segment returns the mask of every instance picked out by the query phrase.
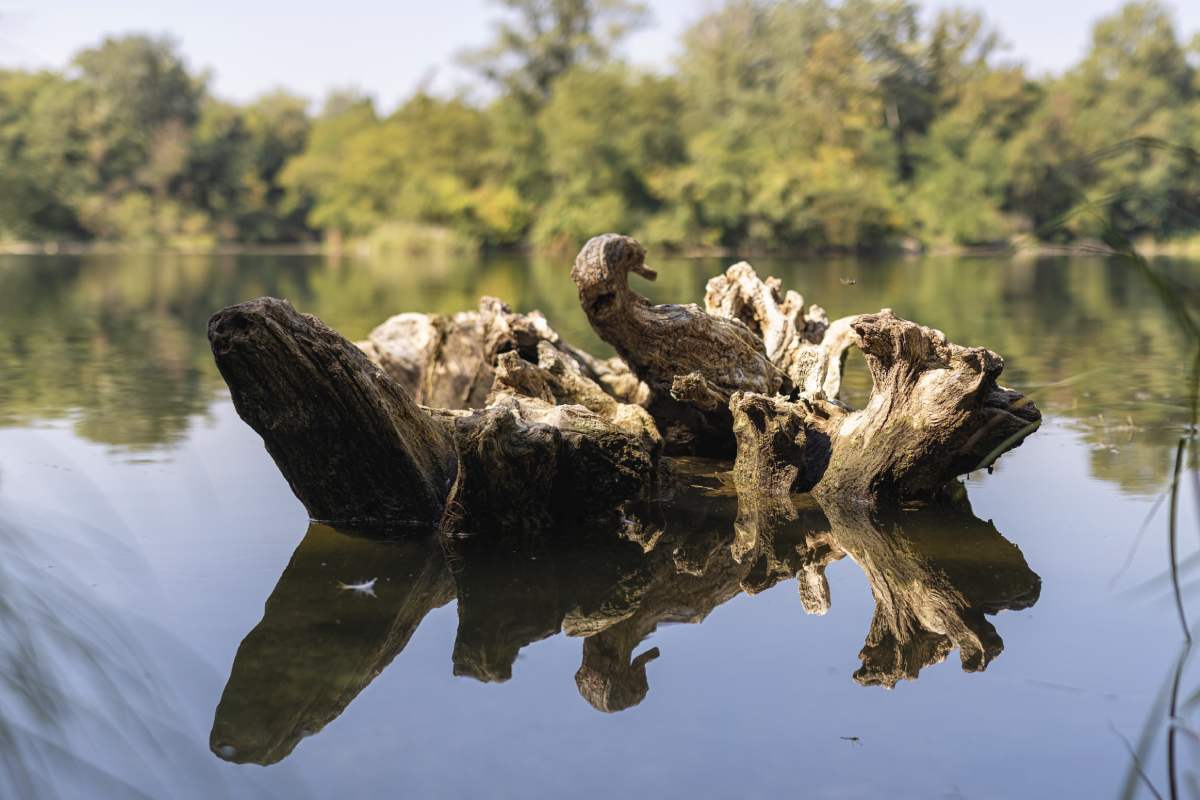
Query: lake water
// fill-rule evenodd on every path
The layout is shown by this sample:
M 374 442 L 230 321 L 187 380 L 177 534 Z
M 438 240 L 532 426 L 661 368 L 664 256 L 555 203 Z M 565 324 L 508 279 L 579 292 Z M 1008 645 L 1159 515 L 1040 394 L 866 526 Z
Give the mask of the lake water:
M 1164 796 L 1200 797 L 1200 671 L 1187 656 L 1168 575 L 1169 494 L 1177 444 L 1188 428 L 1191 348 L 1169 306 L 1200 281 L 1200 263 L 1155 262 L 1153 275 L 1104 259 L 756 260 L 760 274 L 773 274 L 836 316 L 883 307 L 1005 356 L 1004 383 L 1031 394 L 1045 414 L 1044 427 L 996 466 L 964 481 L 970 508 L 912 511 L 887 529 L 865 530 L 806 509 L 764 552 L 735 533 L 737 506 L 712 463 L 685 464 L 692 488 L 666 510 L 662 539 L 506 549 L 475 542 L 449 548 L 429 537 L 381 544 L 310 524 L 254 433 L 238 419 L 207 348 L 206 318 L 222 306 L 261 295 L 284 296 L 353 339 L 400 310 L 451 312 L 474 307 L 480 294 L 498 295 L 518 310 L 540 309 L 570 342 L 605 354 L 578 307 L 565 260 L 331 259 L 295 256 L 0 256 L 0 797 L 337 797 L 1082 797 L 1151 796 L 1133 761 Z M 979 672 L 964 669 L 938 628 L 885 602 L 897 586 L 954 596 L 978 638 L 1004 650 Z M 1200 617 L 1196 461 L 1188 457 L 1177 503 L 1182 590 L 1192 619 Z M 658 301 L 695 302 L 724 261 L 658 259 L 659 283 L 638 286 Z M 815 562 L 828 563 L 829 609 L 812 601 Z M 852 363 L 851 400 L 869 388 L 864 365 Z M 341 588 L 376 578 L 374 595 Z

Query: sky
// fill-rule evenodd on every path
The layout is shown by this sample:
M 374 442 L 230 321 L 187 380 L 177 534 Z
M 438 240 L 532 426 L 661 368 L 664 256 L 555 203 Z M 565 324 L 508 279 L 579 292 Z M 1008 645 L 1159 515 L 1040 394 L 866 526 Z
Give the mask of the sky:
M 335 3 L 291 0 L 0 0 L 0 67 L 64 67 L 76 50 L 99 42 L 105 35 L 133 32 L 173 35 L 192 69 L 210 71 L 216 95 L 241 102 L 272 89 L 285 88 L 310 98 L 321 98 L 332 88 L 358 88 L 371 94 L 388 109 L 424 85 L 443 92 L 469 86 L 470 76 L 453 64 L 458 52 L 486 43 L 497 6 L 485 0 L 339 0 Z M 1005 57 L 1023 62 L 1036 73 L 1061 71 L 1079 59 L 1086 48 L 1093 21 L 1123 5 L 1121 0 L 926 0 L 926 13 L 942 7 L 959 6 L 982 10 L 1012 46 Z M 670 65 L 683 29 L 717 4 L 716 0 L 649 0 L 654 24 L 630 39 L 625 54 L 635 63 L 662 70 Z M 1200 30 L 1200 1 L 1170 1 L 1183 39 Z

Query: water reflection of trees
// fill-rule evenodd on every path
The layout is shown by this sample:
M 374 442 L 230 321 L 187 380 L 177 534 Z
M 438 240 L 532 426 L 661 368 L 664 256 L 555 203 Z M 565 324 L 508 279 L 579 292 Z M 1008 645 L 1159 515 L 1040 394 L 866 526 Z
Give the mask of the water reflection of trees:
M 600 354 L 608 350 L 589 329 L 565 274 L 569 258 L 492 257 L 486 263 L 415 258 L 371 260 L 273 256 L 114 255 L 79 257 L 0 257 L 0 423 L 25 424 L 37 419 L 70 417 L 84 438 L 124 447 L 149 448 L 177 441 L 224 389 L 210 360 L 205 334 L 206 319 L 216 308 L 263 293 L 287 297 L 350 336 L 359 338 L 390 314 L 404 310 L 450 312 L 474 307 L 480 294 L 498 295 L 518 308 L 541 308 L 565 337 Z M 755 264 L 837 315 L 886 306 L 945 330 L 966 343 L 983 343 L 1007 357 L 1006 381 L 1034 391 L 1040 407 L 1078 427 L 1089 446 L 1092 473 L 1132 492 L 1153 492 L 1166 484 L 1170 452 L 1187 414 L 1180 355 L 1183 338 L 1149 286 L 1118 262 L 1099 259 L 933 259 L 898 262 L 759 260 Z M 726 266 L 726 259 L 660 261 L 660 281 L 642 287 L 657 300 L 700 301 L 706 280 Z M 1197 273 L 1195 264 L 1165 263 L 1161 268 L 1185 277 Z M 864 374 L 846 376 L 848 392 L 863 391 Z
M 983 670 L 1004 645 L 985 615 L 1030 605 L 1037 601 L 1041 582 L 1014 545 L 972 514 L 964 499 L 885 515 L 864 510 L 823 512 L 818 506 L 760 509 L 733 495 L 716 474 L 695 473 L 686 482 L 692 487 L 671 503 L 650 508 L 619 530 L 572 530 L 534 540 L 442 539 L 430 534 L 393 541 L 349 536 L 313 523 L 268 600 L 263 619 L 243 640 L 215 716 L 211 744 L 218 757 L 241 762 L 273 763 L 287 756 L 301 739 L 332 721 L 402 650 L 427 612 L 457 598 L 458 626 L 451 657 L 454 674 L 492 683 L 508 680 L 523 647 L 559 633 L 584 639 L 576 683 L 582 698 L 600 711 L 616 712 L 641 703 L 650 689 L 648 666 L 661 652 L 641 645 L 662 623 L 701 623 L 713 609 L 743 593 L 754 594 L 795 578 L 804 610 L 820 614 L 831 606 L 824 570 L 830 562 L 848 555 L 865 573 L 877 606 L 854 679 L 863 684 L 895 685 L 959 649 L 964 670 Z M 374 578 L 371 594 L 347 587 Z
M 475 271 L 470 263 L 421 273 L 311 257 L 143 255 L 77 257 L 0 257 L 0 416 L 0 425 L 19 425 L 46 419 L 70 418 L 81 437 L 102 443 L 141 450 L 169 444 L 184 436 L 194 418 L 204 414 L 224 387 L 212 363 L 205 332 L 212 311 L 245 298 L 268 294 L 292 298 L 304 308 L 318 311 L 341 329 L 361 335 L 396 310 L 417 303 L 449 312 L 477 302 L 473 285 L 461 273 Z M 462 286 L 462 291 L 446 292 L 448 286 Z M 414 282 L 426 290 L 413 292 Z M 497 289 L 512 288 L 504 281 Z

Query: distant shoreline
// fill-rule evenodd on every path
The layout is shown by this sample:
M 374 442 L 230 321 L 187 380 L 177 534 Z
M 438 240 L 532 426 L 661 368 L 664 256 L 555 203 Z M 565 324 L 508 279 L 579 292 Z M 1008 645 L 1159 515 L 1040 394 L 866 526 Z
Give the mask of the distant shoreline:
M 69 241 L 50 242 L 0 241 L 0 255 L 195 255 L 200 256 L 247 255 L 367 257 L 400 253 L 415 257 L 428 256 L 435 248 L 414 247 L 410 250 L 396 249 L 379 250 L 363 244 L 334 245 L 322 242 L 301 242 L 272 244 L 231 242 L 209 246 L 195 246 L 107 241 L 103 242 Z M 672 255 L 684 258 L 833 257 L 842 258 L 870 258 L 888 255 L 907 257 L 986 257 L 1010 256 L 1026 258 L 1057 256 L 1116 256 L 1122 253 L 1099 241 L 1087 240 L 1067 244 L 1031 243 L 1019 241 L 967 246 L 921 246 L 910 239 L 889 247 L 863 252 L 778 248 L 731 248 L 699 246 L 663 249 Z M 1200 257 L 1200 238 L 1180 241 L 1142 241 L 1136 243 L 1137 252 L 1145 256 L 1184 257 Z M 480 248 L 477 254 L 556 254 L 560 251 L 528 246 L 512 246 L 499 248 Z

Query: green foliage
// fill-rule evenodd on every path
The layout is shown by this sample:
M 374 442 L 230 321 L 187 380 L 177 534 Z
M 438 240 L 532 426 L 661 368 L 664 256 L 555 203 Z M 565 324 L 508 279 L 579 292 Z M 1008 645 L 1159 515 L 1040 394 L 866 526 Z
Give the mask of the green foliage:
M 912 195 L 912 209 L 922 234 L 932 241 L 974 244 L 1000 240 L 1020 232 L 1028 224 L 1010 211 L 1012 140 L 1024 127 L 1040 100 L 1040 91 L 1017 67 L 985 71 L 976 78 L 962 83 L 952 106 L 935 120 L 918 149 L 920 178 Z
M 545 104 L 553 96 L 557 79 L 577 65 L 595 65 L 609 60 L 615 45 L 627 34 L 645 23 L 647 15 L 645 5 L 631 0 L 496 0 L 506 13 L 495 26 L 495 40 L 490 46 L 465 54 L 463 60 L 483 77 L 496 84 L 507 94 L 517 99 L 526 110 L 533 111 Z
M 408 101 L 389 117 L 379 120 L 369 100 L 336 104 L 315 121 L 306 151 L 286 166 L 281 182 L 292 191 L 293 202 L 311 202 L 310 225 L 343 236 L 365 236 L 379 226 L 397 220 L 442 225 L 486 242 L 509 243 L 517 241 L 528 224 L 529 210 L 514 189 L 497 179 L 491 160 L 491 134 L 486 113 L 460 99 L 442 100 L 421 93 Z
M 551 192 L 533 227 L 533 238 L 538 244 L 571 246 L 590 237 L 598 229 L 639 231 L 646 219 L 663 204 L 652 187 L 655 177 L 684 161 L 684 141 L 675 126 L 682 105 L 673 80 L 631 75 L 617 68 L 599 69 L 576 68 L 562 76 L 553 97 L 538 116 L 538 124 L 543 133 L 544 163 Z
M 170 40 L 138 36 L 106 39 L 100 46 L 78 53 L 67 75 L 11 73 L 0 74 L 0 145 L 4 155 L 0 176 L 0 236 L 24 239 L 104 239 L 205 248 L 221 240 L 292 241 L 311 235 L 303 220 L 306 209 L 288 204 L 278 178 L 286 162 L 305 148 L 309 123 L 304 101 L 281 94 L 270 95 L 241 108 L 215 100 L 207 92 L 205 79 L 190 73 Z
M 60 97 L 68 91 L 63 79 L 44 73 L 30 74 L 9 72 L 0 74 L 0 237 L 35 239 L 58 232 L 77 235 L 81 232 L 76 213 L 67 199 L 77 191 L 83 174 L 71 164 L 82 159 L 82 139 L 75 135 L 72 118 L 64 113 L 57 126 L 50 124 Z
M 915 0 L 724 0 L 687 30 L 671 74 L 646 74 L 621 63 L 622 39 L 648 19 L 643 4 L 629 0 L 497 0 L 500 16 L 492 43 L 463 59 L 495 90 L 485 99 L 414 94 L 389 115 L 352 91 L 332 95 L 314 118 L 302 99 L 277 92 L 240 107 L 214 98 L 168 40 L 137 36 L 114 38 L 79 54 L 67 74 L 0 72 L 0 238 L 127 240 L 199 247 L 223 241 L 292 242 L 316 237 L 359 240 L 376 249 L 424 242 L 570 249 L 598 231 L 618 229 L 677 248 L 865 250 L 912 236 L 933 245 L 975 245 L 1031 236 L 1056 240 L 1102 236 L 1114 229 L 1143 240 L 1183 240 L 1200 231 L 1200 37 L 1185 45 L 1165 8 L 1154 0 L 1133 2 L 1096 24 L 1086 58 L 1060 77 L 1037 79 L 999 57 L 1003 41 L 977 12 L 944 9 L 926 22 Z

